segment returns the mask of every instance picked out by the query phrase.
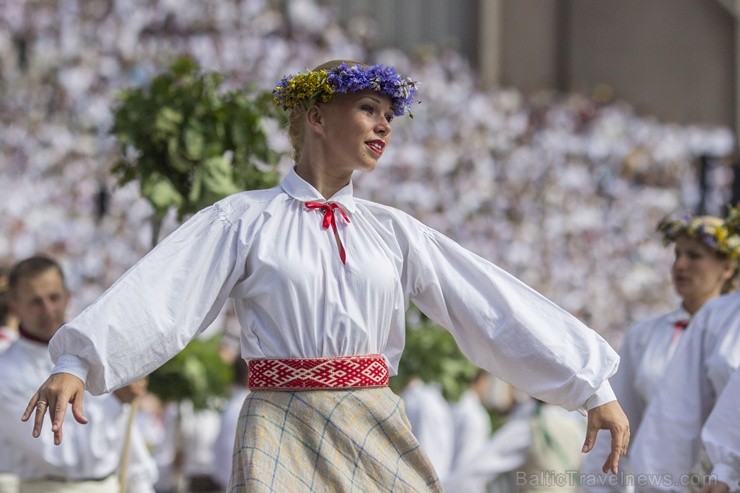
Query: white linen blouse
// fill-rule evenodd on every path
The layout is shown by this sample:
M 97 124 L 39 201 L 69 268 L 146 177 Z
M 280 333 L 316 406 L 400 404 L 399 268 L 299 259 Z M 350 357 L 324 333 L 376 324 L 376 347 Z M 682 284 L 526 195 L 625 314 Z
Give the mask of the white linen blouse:
M 630 432 L 634 436 L 640 427 L 645 410 L 651 398 L 657 393 L 666 368 L 685 330 L 680 327 L 690 320 L 690 315 L 684 308 L 680 307 L 672 311 L 637 323 L 626 334 L 619 350 L 620 364 L 618 372 L 610 379 L 610 383 L 630 423 Z M 601 431 L 592 451 L 585 456 L 581 470 L 581 474 L 588 475 L 584 488 L 588 491 L 622 491 L 625 485 L 621 484 L 619 480 L 609 477 L 600 470 L 611 450 L 606 431 Z M 620 470 L 629 472 L 629 460 L 621 459 Z
M 730 486 L 730 491 L 740 491 L 740 369 L 736 369 L 718 399 L 702 430 L 702 440 L 709 458 L 713 466 L 711 473 L 717 478 Z
M 701 455 L 701 430 L 717 399 L 735 370 L 740 364 L 740 293 L 734 292 L 708 301 L 694 316 L 665 371 L 665 375 L 657 392 L 648 405 L 641 425 L 632 443 L 631 462 L 638 477 L 661 477 L 661 481 L 653 485 L 655 490 L 672 491 L 682 491 L 686 486 L 687 476 Z
M 334 211 L 339 237 L 346 251 L 346 264 L 339 259 L 338 242 L 331 229 L 322 228 L 323 211 L 306 209 L 305 201 L 326 201 L 319 192 L 291 169 L 280 185 L 270 189 L 236 193 L 197 213 L 167 237 L 119 279 L 102 296 L 57 332 L 49 344 L 55 372 L 68 372 L 81 377 L 93 394 L 108 392 L 152 371 L 176 354 L 212 322 L 228 298 L 232 298 L 241 327 L 241 349 L 243 358 L 307 358 L 382 353 L 394 375 L 404 347 L 406 309 L 410 302 L 453 334 L 463 352 L 474 363 L 535 397 L 570 409 L 591 408 L 615 399 L 607 380 L 617 369 L 619 357 L 606 341 L 570 314 L 501 269 L 399 210 L 355 197 L 351 182 L 329 199 L 341 206 L 348 219 Z

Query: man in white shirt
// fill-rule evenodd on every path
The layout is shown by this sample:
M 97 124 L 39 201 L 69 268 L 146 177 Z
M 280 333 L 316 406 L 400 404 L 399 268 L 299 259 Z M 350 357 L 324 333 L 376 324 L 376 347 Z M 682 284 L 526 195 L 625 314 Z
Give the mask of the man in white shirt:
M 65 321 L 69 293 L 65 284 L 63 271 L 57 262 L 47 257 L 35 256 L 19 262 L 12 268 L 9 277 L 10 307 L 20 321 L 20 337 L 0 358 L 0 375 L 4 376 L 0 388 L 0 443 L 13 451 L 1 467 L 20 476 L 20 492 L 25 493 L 37 493 L 53 491 L 57 493 L 74 492 L 119 493 L 118 471 L 121 461 L 128 414 L 128 405 L 144 388 L 140 381 L 120 389 L 112 395 L 87 396 L 87 426 L 69 427 L 63 444 L 55 445 L 52 433 L 45 433 L 37 439 L 32 438 L 32 427 L 18 419 L 25 407 L 26 395 L 43 382 L 53 365 L 48 352 L 48 342 Z M 128 493 L 154 493 L 152 485 L 156 479 L 156 466 L 146 450 L 141 435 L 133 428 L 130 442 L 131 458 L 127 476 Z

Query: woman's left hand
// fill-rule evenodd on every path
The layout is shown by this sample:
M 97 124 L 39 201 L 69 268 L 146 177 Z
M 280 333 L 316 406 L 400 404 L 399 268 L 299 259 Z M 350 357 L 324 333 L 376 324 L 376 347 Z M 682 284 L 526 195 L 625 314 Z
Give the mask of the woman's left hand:
M 630 438 L 629 422 L 623 410 L 616 400 L 615 400 L 588 410 L 588 417 L 586 437 L 582 450 L 584 453 L 590 451 L 593 447 L 595 443 L 598 430 L 603 429 L 609 430 L 611 435 L 611 451 L 602 468 L 603 473 L 610 471 L 617 475 L 618 467 L 620 457 L 626 454 Z
M 80 378 L 68 373 L 58 373 L 50 376 L 31 398 L 22 416 L 22 421 L 28 421 L 35 408 L 34 424 L 32 434 L 34 438 L 39 438 L 42 429 L 44 418 L 48 409 L 54 435 L 54 442 L 57 446 L 62 442 L 63 432 L 62 428 L 68 404 L 72 403 L 72 413 L 77 422 L 85 425 L 88 421 L 83 412 L 84 383 Z

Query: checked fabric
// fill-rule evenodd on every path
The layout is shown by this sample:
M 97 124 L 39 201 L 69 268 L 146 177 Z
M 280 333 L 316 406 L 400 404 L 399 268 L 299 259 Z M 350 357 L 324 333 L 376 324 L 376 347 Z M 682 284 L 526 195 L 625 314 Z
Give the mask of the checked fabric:
M 384 358 L 380 355 L 362 355 L 354 356 L 323 358 L 291 359 L 253 359 L 248 362 L 249 373 L 248 378 L 248 385 L 250 390 L 284 390 L 289 391 L 323 389 L 340 389 L 382 387 L 387 386 L 389 382 L 389 372 Z

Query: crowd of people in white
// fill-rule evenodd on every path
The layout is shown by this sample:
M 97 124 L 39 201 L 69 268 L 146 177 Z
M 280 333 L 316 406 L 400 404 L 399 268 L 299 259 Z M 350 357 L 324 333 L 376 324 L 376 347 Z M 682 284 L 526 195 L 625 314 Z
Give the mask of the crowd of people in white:
M 312 67 L 317 61 L 340 58 L 390 64 L 421 82 L 413 117 L 394 121 L 393 141 L 381 163 L 386 171 L 361 176 L 355 183 L 356 194 L 403 209 L 513 274 L 581 318 L 616 346 L 630 324 L 676 305 L 676 297 L 666 275 L 673 255 L 662 247 L 654 230 L 657 220 L 670 212 L 694 210 L 700 199 L 697 162 L 702 155 L 711 158 L 706 208 L 717 215 L 729 199 L 735 138 L 729 128 L 665 123 L 638 113 L 627 103 L 548 91 L 526 95 L 513 88 L 483 88 L 470 64 L 456 51 L 441 49 L 410 54 L 376 46 L 372 20 L 357 17 L 350 28 L 340 23 L 327 5 L 317 0 L 274 2 L 266 0 L 0 0 L 0 265 L 40 252 L 48 253 L 63 263 L 72 296 L 69 315 L 75 315 L 148 251 L 151 241 L 149 205 L 140 197 L 135 183 L 118 189 L 108 173 L 118 150 L 109 132 L 117 89 L 144 84 L 178 55 L 190 54 L 204 69 L 222 72 L 233 87 L 250 81 L 267 90 L 282 76 Z M 289 146 L 279 129 L 272 129 L 273 146 L 287 154 L 279 166 L 290 167 Z M 173 229 L 176 219 L 169 215 L 164 229 Z

